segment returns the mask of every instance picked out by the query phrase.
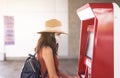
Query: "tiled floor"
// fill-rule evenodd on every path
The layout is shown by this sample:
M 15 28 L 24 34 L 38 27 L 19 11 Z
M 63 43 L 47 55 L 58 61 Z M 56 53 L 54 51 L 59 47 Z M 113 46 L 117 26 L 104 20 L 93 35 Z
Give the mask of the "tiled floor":
M 20 78 L 20 72 L 22 68 L 22 66 L 24 62 L 25 61 L 2 61 L 4 62 L 0 62 L 0 78 Z M 61 59 L 60 59 L 59 63 L 60 67 L 59 65 L 61 71 L 63 71 L 65 73 L 72 75 L 77 75 L 77 67 L 78 69 L 77 64 L 77 60 L 75 59 L 68 59 L 70 60 L 66 59 L 67 60 L 63 59 L 65 60 Z

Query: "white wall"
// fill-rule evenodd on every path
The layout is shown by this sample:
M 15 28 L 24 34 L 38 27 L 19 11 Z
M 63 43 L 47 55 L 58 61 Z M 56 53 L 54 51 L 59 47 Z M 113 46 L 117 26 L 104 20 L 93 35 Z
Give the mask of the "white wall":
M 113 3 L 114 9 L 114 78 L 120 78 L 119 71 L 120 73 L 120 7 L 115 3 Z
M 62 23 L 64 31 L 68 32 L 68 1 L 66 0 L 0 0 L 0 21 L 2 25 L 0 25 L 0 35 L 2 35 L 2 38 L 0 38 L 0 42 L 2 42 L 2 44 L 0 44 L 0 47 L 3 47 L 0 50 L 1 54 L 2 52 L 6 53 L 6 57 L 25 57 L 29 53 L 33 53 L 34 51 L 34 47 L 36 46 L 36 42 L 37 42 L 39 36 L 36 32 L 40 31 L 44 26 L 44 22 L 49 19 L 54 18 L 56 18 L 62 21 Z M 13 45 L 3 45 L 4 41 L 4 32 L 3 34 L 4 29 L 3 18 L 5 16 L 14 16 L 15 21 L 14 22 L 14 26 L 15 44 Z M 68 36 L 61 36 L 59 52 L 58 55 L 63 56 L 67 56 L 68 54 Z

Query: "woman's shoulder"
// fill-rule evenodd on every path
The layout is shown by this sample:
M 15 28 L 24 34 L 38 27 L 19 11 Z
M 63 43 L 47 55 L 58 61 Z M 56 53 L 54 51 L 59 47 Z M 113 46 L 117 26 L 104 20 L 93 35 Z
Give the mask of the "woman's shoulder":
M 52 48 L 48 46 L 44 46 L 43 48 L 42 46 L 42 52 L 43 52 L 47 53 L 48 51 L 48 53 L 51 52 L 52 52 Z
M 52 48 L 48 46 L 44 46 L 46 47 L 42 47 L 42 53 L 43 59 L 45 57 L 52 56 L 53 55 Z

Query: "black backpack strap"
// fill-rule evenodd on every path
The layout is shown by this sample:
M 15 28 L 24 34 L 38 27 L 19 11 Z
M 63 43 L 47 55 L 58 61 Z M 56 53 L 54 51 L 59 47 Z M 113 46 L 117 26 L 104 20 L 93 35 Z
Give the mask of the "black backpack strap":
M 46 78 L 48 73 L 47 68 L 43 76 L 43 78 Z M 36 56 L 38 52 L 35 52 L 33 56 L 35 57 Z
M 48 73 L 48 71 L 46 70 L 43 76 L 43 78 L 46 78 Z

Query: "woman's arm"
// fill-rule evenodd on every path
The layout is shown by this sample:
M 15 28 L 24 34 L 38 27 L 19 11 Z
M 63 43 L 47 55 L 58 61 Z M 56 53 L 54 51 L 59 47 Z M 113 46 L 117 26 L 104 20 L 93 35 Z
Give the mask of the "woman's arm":
M 55 65 L 53 55 L 52 49 L 49 47 L 43 47 L 42 52 L 42 56 L 44 60 L 48 71 L 49 77 L 50 78 L 58 78 L 55 68 Z

